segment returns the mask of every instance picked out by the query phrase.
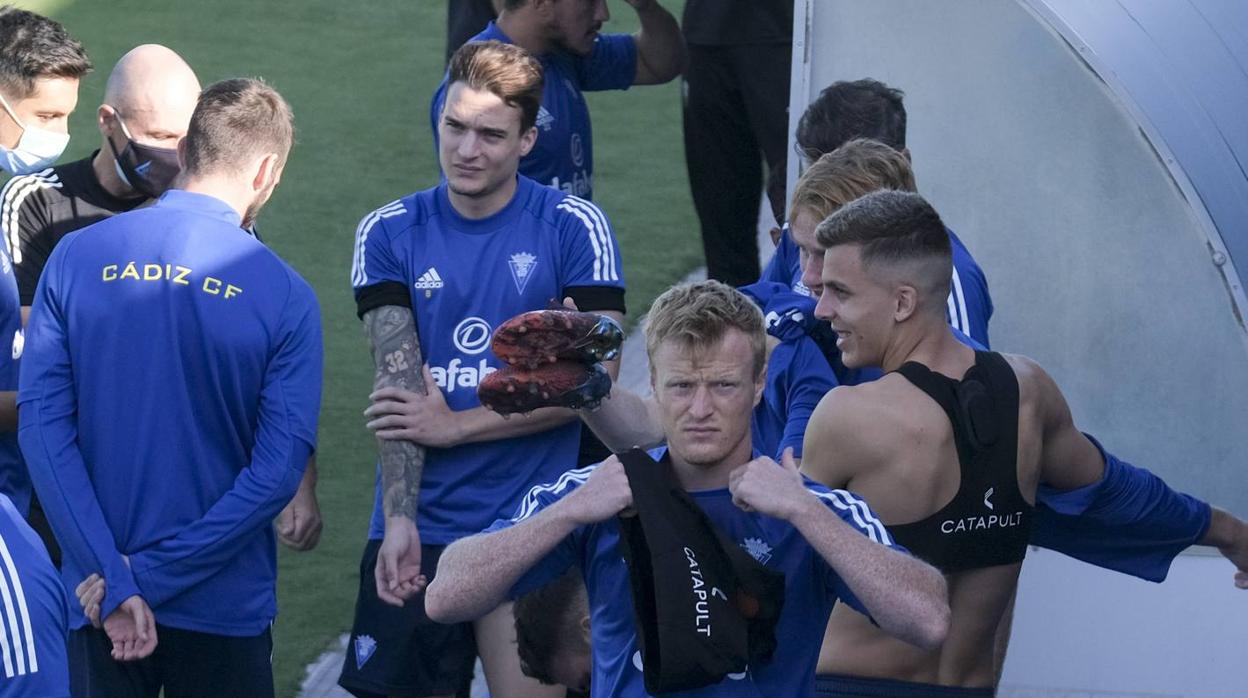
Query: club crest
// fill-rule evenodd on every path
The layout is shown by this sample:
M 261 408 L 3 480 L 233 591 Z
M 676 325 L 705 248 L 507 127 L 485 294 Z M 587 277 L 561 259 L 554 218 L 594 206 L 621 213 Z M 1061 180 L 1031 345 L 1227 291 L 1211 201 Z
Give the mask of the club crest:
M 535 267 L 537 259 L 536 255 L 526 252 L 520 252 L 511 255 L 508 263 L 510 268 L 513 280 L 519 293 L 523 293 Z

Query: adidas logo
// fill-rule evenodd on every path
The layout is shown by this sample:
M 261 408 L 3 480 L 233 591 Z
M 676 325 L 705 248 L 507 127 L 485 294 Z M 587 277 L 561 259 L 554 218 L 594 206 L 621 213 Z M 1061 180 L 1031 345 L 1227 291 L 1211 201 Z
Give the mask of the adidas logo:
M 414 288 L 422 290 L 430 290 L 443 288 L 444 284 L 435 267 L 431 267 L 415 281 Z
M 543 106 L 539 108 L 539 113 L 536 119 L 536 124 L 542 131 L 549 131 L 552 127 L 555 120 L 553 115 Z

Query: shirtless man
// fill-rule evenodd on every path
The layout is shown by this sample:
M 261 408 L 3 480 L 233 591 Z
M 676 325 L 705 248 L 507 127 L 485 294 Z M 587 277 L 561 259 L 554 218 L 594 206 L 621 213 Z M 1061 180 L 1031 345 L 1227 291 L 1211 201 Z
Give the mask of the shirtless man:
M 950 243 L 939 215 L 916 193 L 879 191 L 849 203 L 816 227 L 816 238 L 825 251 L 817 316 L 832 324 L 846 366 L 881 366 L 888 374 L 874 382 L 832 390 L 818 406 L 807 433 L 803 467 L 807 474 L 831 487 L 844 487 L 865 497 L 902 544 L 946 573 L 952 612 L 951 631 L 940 649 L 924 650 L 890 638 L 861 615 L 840 605 L 832 612 L 818 665 L 817 696 L 992 696 L 995 683 L 994 640 L 1011 603 L 1028 541 L 1038 489 L 1077 490 L 1108 480 L 1126 480 L 1139 498 L 1119 503 L 1124 519 L 1139 521 L 1163 515 L 1141 502 L 1143 495 L 1165 487 L 1155 476 L 1117 460 L 1076 428 L 1062 392 L 1040 366 L 1026 357 L 975 351 L 954 338 L 944 316 L 951 274 Z M 1215 546 L 1236 565 L 1235 585 L 1248 589 L 1248 526 L 1227 513 L 1166 489 L 1168 502 L 1177 504 L 1184 518 L 1209 522 L 1187 528 L 1202 532 L 1187 542 Z

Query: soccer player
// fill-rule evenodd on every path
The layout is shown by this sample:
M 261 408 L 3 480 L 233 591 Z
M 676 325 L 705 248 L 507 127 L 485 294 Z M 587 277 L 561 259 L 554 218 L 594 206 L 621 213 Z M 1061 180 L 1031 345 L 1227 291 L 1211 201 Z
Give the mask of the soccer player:
M 642 28 L 636 35 L 599 34 L 600 27 L 610 18 L 606 0 L 505 0 L 500 17 L 472 39 L 476 41 L 495 40 L 520 46 L 540 60 L 546 78 L 537 120 L 538 136 L 535 144 L 521 160 L 520 174 L 585 200 L 593 199 L 593 153 L 589 111 L 582 92 L 625 89 L 632 85 L 660 84 L 674 79 L 682 70 L 684 44 L 675 18 L 655 0 L 626 0 L 637 13 Z M 432 98 L 430 117 L 436 143 L 441 136 L 439 125 L 449 82 L 445 79 Z
M 6 496 L 0 492 L 0 556 L 3 560 L 4 573 L 0 575 L 0 629 L 3 675 L 0 679 L 0 698 L 69 698 L 69 669 L 66 653 L 69 608 L 65 590 L 40 540 Z
M 436 578 L 442 548 L 510 512 L 529 487 L 575 464 L 581 427 L 572 409 L 548 408 L 507 420 L 479 405 L 476 386 L 502 364 L 488 352 L 492 330 L 518 313 L 545 308 L 551 298 L 572 298 L 580 308 L 623 319 L 624 287 L 615 239 L 606 216 L 594 205 L 517 174 L 521 159 L 537 142 L 543 66 L 520 47 L 492 41 L 464 44 L 450 62 L 448 95 L 438 122 L 440 163 L 447 180 L 437 187 L 397 200 L 364 217 L 357 231 L 351 282 L 376 366 L 374 401 L 389 401 L 404 387 L 418 430 L 407 440 L 379 440 L 380 480 L 369 542 L 364 551 L 354 625 L 340 684 L 358 696 L 454 695 L 467 689 L 479 653 L 494 697 L 546 695 L 550 691 L 520 673 L 509 604 L 489 610 L 473 623 L 435 624 L 425 614 L 424 580 Z
M 179 150 L 184 174 L 152 207 L 120 214 L 65 237 L 48 260 L 32 309 L 19 394 L 21 444 L 37 491 L 66 556 L 61 578 L 69 590 L 96 573 L 106 586 L 94 629 L 80 612 L 71 619 L 70 653 L 75 667 L 75 695 L 89 696 L 169 696 L 273 696 L 270 627 L 276 613 L 274 533 L 270 522 L 294 494 L 315 444 L 322 370 L 319 310 L 312 289 L 297 273 L 245 230 L 277 187 L 294 137 L 290 107 L 275 90 L 257 79 L 230 79 L 209 86 L 200 97 Z
M 855 139 L 869 139 L 880 142 L 902 154 L 909 166 L 910 154 L 905 141 L 907 119 L 902 92 L 874 80 L 866 79 L 850 82 L 837 82 L 826 88 L 802 115 L 796 135 L 797 146 L 807 160 L 812 163 Z M 951 326 L 985 347 L 989 346 L 988 326 L 993 310 L 985 275 L 961 240 L 949 229 L 953 253 L 953 281 L 947 301 L 947 318 Z M 798 217 L 796 205 L 791 207 L 789 224 L 782 234 L 775 254 L 763 272 L 762 280 L 791 284 L 796 291 L 818 294 L 820 287 L 821 251 L 814 238 L 814 228 L 823 217 Z M 914 192 L 913 173 L 907 175 L 907 189 Z M 889 186 L 881 183 L 877 188 Z
M 946 573 L 953 617 L 950 634 L 938 651 L 920 650 L 888 637 L 869 618 L 841 606 L 832 612 L 819 662 L 818 695 L 992 696 L 995 689 L 994 643 L 1013 596 L 1042 491 L 1078 492 L 1078 497 L 1099 496 L 1097 517 L 1128 530 L 1133 526 L 1171 548 L 1171 557 L 1190 543 L 1215 546 L 1237 566 L 1236 585 L 1248 589 L 1248 525 L 1223 511 L 1170 491 L 1158 478 L 1117 460 L 1076 429 L 1062 393 L 1040 366 L 1026 357 L 973 350 L 955 337 L 945 318 L 945 301 L 952 274 L 950 238 L 936 211 L 917 194 L 882 190 L 850 202 L 817 226 L 816 237 L 824 250 L 818 316 L 833 326 L 847 366 L 880 366 L 889 373 L 877 381 L 829 392 L 810 421 L 803 469 L 829 487 L 847 487 L 868 499 L 899 542 Z M 1115 540 L 1084 541 L 1086 548 L 1113 547 Z M 1177 544 L 1170 534 L 1175 530 L 1195 532 Z M 1109 492 L 1094 492 L 1101 482 L 1110 482 Z
M 5 5 L 0 7 L 0 110 L 0 168 L 15 176 L 42 170 L 59 158 L 69 142 L 68 118 L 77 105 L 79 80 L 92 69 L 91 63 L 80 42 L 70 36 L 59 23 L 35 13 Z
M 669 463 L 676 477 L 723 535 L 745 545 L 747 537 L 760 562 L 785 576 L 784 604 L 775 629 L 777 643 L 772 661 L 683 696 L 798 696 L 811 694 L 818 641 L 829 612 L 839 599 L 869 615 L 888 633 L 924 648 L 938 645 L 946 633 L 948 612 L 943 579 L 935 569 L 895 548 L 891 537 L 862 500 L 847 491 L 826 489 L 802 478 L 788 453 L 779 464 L 751 448 L 750 415 L 763 390 L 765 334 L 762 312 L 743 294 L 715 280 L 675 286 L 657 298 L 648 315 L 646 338 L 652 381 L 669 445 L 651 451 L 651 456 Z M 513 518 L 499 520 L 483 533 L 452 544 L 441 557 L 442 572 L 428 587 L 426 605 L 431 617 L 444 623 L 478 617 L 507 597 L 517 597 L 557 578 L 574 564 L 582 570 L 591 609 L 594 695 L 645 697 L 627 568 L 619 553 L 620 533 L 616 515 L 632 504 L 632 492 L 620 460 L 614 456 L 598 465 L 571 471 L 550 483 L 532 488 Z

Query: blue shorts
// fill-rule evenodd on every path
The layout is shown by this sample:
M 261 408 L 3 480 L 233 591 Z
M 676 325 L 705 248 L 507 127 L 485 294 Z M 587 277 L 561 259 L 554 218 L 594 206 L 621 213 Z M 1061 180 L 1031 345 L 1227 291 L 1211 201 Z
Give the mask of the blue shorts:
M 887 679 L 860 677 L 835 674 L 818 674 L 815 680 L 815 697 L 821 698 L 991 698 L 996 694 L 992 688 L 969 688 L 944 686 Z

